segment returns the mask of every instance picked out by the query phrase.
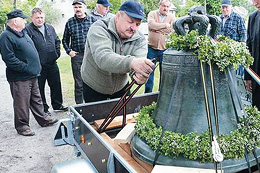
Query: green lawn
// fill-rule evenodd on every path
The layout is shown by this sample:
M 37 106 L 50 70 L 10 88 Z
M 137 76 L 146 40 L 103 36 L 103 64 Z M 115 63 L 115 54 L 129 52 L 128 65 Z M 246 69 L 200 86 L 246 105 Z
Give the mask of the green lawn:
M 62 87 L 64 102 L 67 104 L 71 105 L 75 104 L 74 99 L 74 83 L 72 74 L 70 57 L 68 56 L 62 56 L 57 60 L 61 76 L 62 86 Z M 155 78 L 154 82 L 155 82 L 154 86 L 153 91 L 158 91 L 159 79 L 159 67 L 157 67 L 155 73 Z M 143 94 L 144 92 L 144 84 L 139 90 L 137 93 L 138 94 Z M 135 88 L 138 85 L 134 85 Z

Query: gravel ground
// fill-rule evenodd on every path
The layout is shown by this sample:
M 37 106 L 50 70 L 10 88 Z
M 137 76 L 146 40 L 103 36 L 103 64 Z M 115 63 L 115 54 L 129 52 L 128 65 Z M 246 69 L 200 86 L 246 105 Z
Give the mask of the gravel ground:
M 5 72 L 5 65 L 0 56 L 0 87 L 1 85 L 0 94 L 0 113 L 1 117 L 0 122 L 0 173 L 46 173 L 50 172 L 52 168 L 55 164 L 59 163 L 76 158 L 74 151 L 74 147 L 68 145 L 60 146 L 54 146 L 53 141 L 53 137 L 55 133 L 56 125 L 44 128 L 39 126 L 36 121 L 32 115 L 30 117 L 30 124 L 31 128 L 36 134 L 35 136 L 29 137 L 18 135 L 14 127 L 14 119 L 12 102 L 12 98 L 10 92 L 9 85 L 6 79 Z M 55 112 L 51 110 L 52 116 L 58 119 L 67 118 L 67 112 Z

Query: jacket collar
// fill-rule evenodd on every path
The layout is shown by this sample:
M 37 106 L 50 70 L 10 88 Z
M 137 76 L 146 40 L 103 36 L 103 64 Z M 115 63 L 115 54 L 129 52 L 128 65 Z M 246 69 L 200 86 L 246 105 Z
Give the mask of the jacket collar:
M 98 13 L 96 7 L 92 10 L 92 14 L 103 17 L 106 15 L 100 15 L 102 14 Z
M 7 25 L 6 29 L 19 37 L 24 37 L 25 34 L 23 29 L 22 32 L 18 32 L 14 30 L 10 27 Z
M 33 27 L 33 29 L 39 30 L 38 29 L 38 27 L 33 24 L 33 23 L 32 21 L 29 25 Z M 45 23 L 43 24 L 45 28 L 46 27 L 47 27 Z

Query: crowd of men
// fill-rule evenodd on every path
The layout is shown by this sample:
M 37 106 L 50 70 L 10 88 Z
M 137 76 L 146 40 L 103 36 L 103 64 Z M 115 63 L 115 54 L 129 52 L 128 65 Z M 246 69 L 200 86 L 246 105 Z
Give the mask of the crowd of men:
M 134 72 L 131 77 L 139 84 L 146 83 L 145 88 L 146 93 L 153 91 L 153 70 L 157 60 L 160 65 L 160 72 L 163 55 L 167 35 L 173 32 L 173 26 L 175 19 L 174 15 L 168 12 L 171 5 L 171 0 L 160 0 L 157 11 L 156 9 L 148 13 L 148 43 L 142 33 L 138 31 L 139 26 L 145 18 L 144 8 L 140 3 L 132 0 L 128 0 L 123 3 L 116 14 L 109 13 L 109 8 L 112 4 L 107 0 L 97 0 L 96 7 L 92 10 L 90 16 L 87 12 L 87 6 L 84 0 L 74 0 L 72 3 L 75 15 L 66 22 L 62 40 L 59 39 L 53 26 L 49 24 L 45 23 L 45 13 L 39 8 L 33 8 L 30 18 L 32 22 L 26 26 L 26 20 L 27 16 L 19 9 L 15 9 L 7 14 L 7 26 L 0 36 L 0 51 L 3 60 L 6 64 L 6 71 L 7 81 L 9 82 L 13 101 L 15 124 L 15 128 L 20 135 L 31 136 L 36 134 L 30 129 L 29 122 L 29 112 L 31 111 L 33 115 L 39 124 L 44 127 L 54 124 L 58 120 L 52 118 L 45 95 L 45 88 L 46 80 L 50 88 L 51 103 L 53 110 L 67 111 L 68 107 L 63 105 L 62 91 L 59 68 L 56 61 L 60 56 L 60 45 L 61 41 L 66 52 L 71 58 L 71 64 L 74 83 L 74 91 L 75 103 L 78 104 L 120 97 L 125 93 L 125 89 L 128 87 L 129 76 L 130 72 Z M 221 20 L 221 33 L 226 36 L 237 41 L 246 42 L 252 55 L 255 59 L 252 69 L 258 74 L 260 74 L 259 65 L 259 48 L 260 42 L 259 38 L 260 14 L 260 0 L 253 0 L 253 5 L 259 9 L 250 15 L 249 20 L 248 29 L 246 30 L 244 19 L 238 14 L 232 11 L 232 5 L 230 0 L 223 0 L 221 7 L 222 11 Z M 259 86 L 245 73 L 245 79 L 247 79 L 247 89 L 253 93 L 253 104 L 260 108 L 260 100 L 259 102 L 260 91 Z

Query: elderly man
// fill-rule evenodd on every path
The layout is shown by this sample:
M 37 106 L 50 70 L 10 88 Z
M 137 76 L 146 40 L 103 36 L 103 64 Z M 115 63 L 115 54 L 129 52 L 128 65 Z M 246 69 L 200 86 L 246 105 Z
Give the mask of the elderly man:
M 107 0 L 98 0 L 96 6 L 92 11 L 91 14 L 94 18 L 95 20 L 102 19 L 111 18 L 109 17 L 115 16 L 111 13 L 109 13 L 109 6 L 113 5 Z
M 220 33 L 236 41 L 243 42 L 247 41 L 246 40 L 246 33 L 245 22 L 243 18 L 238 14 L 233 11 L 232 10 L 232 5 L 230 0 L 223 0 L 222 3 L 221 7 L 222 11 L 222 15 L 220 15 L 221 21 L 222 22 L 221 24 Z
M 175 20 L 175 18 L 173 14 L 169 13 L 169 9 L 171 5 L 171 4 L 170 0 L 160 0 L 159 4 L 159 8 L 160 9 L 149 12 L 148 17 L 148 51 L 147 58 L 150 59 L 155 59 L 160 62 L 159 63 L 160 73 L 161 76 L 161 66 L 163 58 L 163 52 L 165 51 L 166 47 L 165 48 L 166 40 L 166 35 L 172 32 L 173 28 L 172 30 L 173 23 Z M 154 73 L 152 73 L 149 78 L 146 84 L 145 85 L 145 93 L 149 93 L 152 92 L 154 83 Z
M 250 14 L 248 22 L 247 38 L 247 42 L 246 42 L 250 52 L 254 59 L 254 63 L 251 67 L 253 71 L 260 76 L 260 54 L 259 50 L 260 44 L 260 35 L 259 31 L 260 25 L 260 0 L 252 0 L 253 4 L 253 5 L 258 9 L 251 14 Z M 251 77 L 248 73 L 245 73 L 246 87 L 248 91 L 252 92 L 252 105 L 258 107 L 256 108 L 260 109 L 260 87 Z
M 45 127 L 53 124 L 57 122 L 57 119 L 52 119 L 51 117 L 44 113 L 42 101 L 39 90 L 38 83 L 38 76 L 40 75 L 41 67 L 39 57 L 36 49 L 33 42 L 29 36 L 24 31 L 25 26 L 26 22 L 25 19 L 27 16 L 23 14 L 22 10 L 17 9 L 12 11 L 7 14 L 7 18 L 8 18 L 6 30 L 1 33 L 0 40 L 0 51 L 3 60 L 6 64 L 6 76 L 10 86 L 11 93 L 13 98 L 13 102 L 15 123 L 15 128 L 20 135 L 29 136 L 35 135 L 35 133 L 31 131 L 29 124 L 29 109 L 32 113 L 39 125 Z
M 56 61 L 60 55 L 60 40 L 57 35 L 53 26 L 49 24 L 45 23 L 45 13 L 39 8 L 33 8 L 31 18 L 32 21 L 26 28 L 28 35 L 30 36 L 34 43 L 39 55 L 42 68 L 40 76 L 38 80 L 40 92 L 42 99 L 44 107 L 44 112 L 48 114 L 52 114 L 49 111 L 49 107 L 46 100 L 45 93 L 45 84 L 47 80 L 50 90 L 51 104 L 54 110 L 67 111 L 69 107 L 61 105 L 63 102 L 61 85 L 60 74 L 58 66 Z
M 147 43 L 144 35 L 139 32 L 138 28 L 144 18 L 144 9 L 139 2 L 129 0 L 124 2 L 115 16 L 106 20 L 99 20 L 92 25 L 89 30 L 86 45 L 81 71 L 83 82 L 84 98 L 85 102 L 98 101 L 113 98 L 121 97 L 125 92 L 126 87 L 128 86 L 128 74 L 131 70 L 136 73 L 132 76 L 139 85 L 145 83 L 151 72 L 154 65 L 151 60 L 146 59 L 147 49 Z
M 223 0 L 222 3 L 221 7 L 222 9 L 222 15 L 220 15 L 221 21 L 221 23 L 220 34 L 224 35 L 236 41 L 243 42 L 247 41 L 246 40 L 246 33 L 245 22 L 243 18 L 238 14 L 233 11 L 232 10 L 232 5 L 230 0 Z M 244 73 L 244 70 L 242 66 L 238 66 L 240 67 L 236 70 L 236 74 L 241 75 L 245 74 Z
M 82 63 L 84 53 L 85 43 L 87 38 L 87 34 L 90 27 L 95 21 L 93 17 L 88 15 L 87 16 L 86 10 L 87 12 L 87 7 L 84 1 L 85 0 L 74 0 L 72 4 L 74 9 L 75 15 L 67 21 L 64 32 L 62 41 L 63 45 L 64 48 L 66 52 L 71 58 L 71 62 L 72 70 L 74 81 L 74 90 L 75 100 L 76 104 L 80 104 L 83 103 L 83 82 L 81 77 L 80 70 Z

